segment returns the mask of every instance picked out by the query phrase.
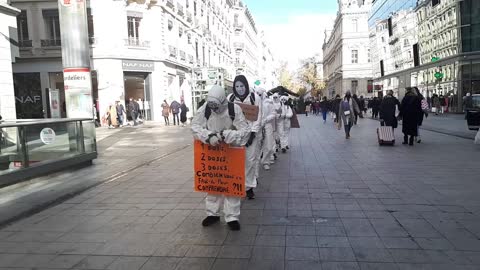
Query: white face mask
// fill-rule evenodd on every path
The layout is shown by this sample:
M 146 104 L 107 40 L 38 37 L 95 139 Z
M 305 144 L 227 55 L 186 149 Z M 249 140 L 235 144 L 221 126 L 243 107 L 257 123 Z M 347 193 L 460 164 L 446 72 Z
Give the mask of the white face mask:
M 242 82 L 238 81 L 235 84 L 235 89 L 237 93 L 241 96 L 244 96 L 246 93 L 246 88 L 245 86 Z

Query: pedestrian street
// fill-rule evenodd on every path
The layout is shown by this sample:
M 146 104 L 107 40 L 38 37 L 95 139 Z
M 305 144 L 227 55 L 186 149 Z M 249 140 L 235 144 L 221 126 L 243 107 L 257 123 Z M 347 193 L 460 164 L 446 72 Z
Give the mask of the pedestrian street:
M 301 128 L 291 130 L 290 149 L 286 154 L 278 153 L 279 158 L 269 171 L 261 170 L 255 200 L 242 200 L 240 220 L 241 231 L 230 231 L 224 221 L 209 227 L 202 227 L 201 223 L 205 216 L 205 194 L 193 192 L 193 147 L 181 148 L 172 154 L 155 160 L 35 214 L 0 228 L 0 269 L 143 269 L 216 269 L 273 269 L 480 269 L 480 168 L 479 164 L 480 148 L 470 140 L 429 131 L 422 131 L 422 143 L 414 146 L 402 145 L 402 130 L 396 130 L 396 146 L 379 146 L 376 135 L 377 121 L 365 118 L 352 128 L 351 139 L 346 140 L 343 130 L 337 130 L 330 118 L 325 125 L 319 116 L 299 116 Z M 181 132 L 188 133 L 189 129 L 183 128 Z M 170 138 L 169 143 L 173 145 L 175 140 Z

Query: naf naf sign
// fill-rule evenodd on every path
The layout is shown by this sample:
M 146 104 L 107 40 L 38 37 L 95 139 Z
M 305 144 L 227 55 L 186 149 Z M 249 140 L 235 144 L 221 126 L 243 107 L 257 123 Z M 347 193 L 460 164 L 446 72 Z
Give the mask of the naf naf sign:
M 15 97 L 16 101 L 23 104 L 34 103 L 41 102 L 41 96 L 37 95 L 27 95 L 25 96 L 17 96 Z
M 149 72 L 153 72 L 154 70 L 154 62 L 149 61 L 131 60 L 122 60 L 122 69 L 125 71 L 132 71 Z

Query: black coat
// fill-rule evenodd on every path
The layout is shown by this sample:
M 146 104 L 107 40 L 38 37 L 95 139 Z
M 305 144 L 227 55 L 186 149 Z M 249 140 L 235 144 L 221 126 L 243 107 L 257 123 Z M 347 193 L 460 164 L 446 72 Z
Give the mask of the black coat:
M 182 103 L 180 109 L 181 111 L 180 116 L 180 120 L 183 124 L 184 123 L 187 121 L 187 113 L 189 109 L 188 108 L 185 104 L 184 102 L 183 105 Z
M 421 106 L 421 101 L 419 97 L 412 93 L 408 92 L 401 102 L 400 111 L 400 116 L 403 118 L 402 131 L 405 135 L 418 136 L 418 128 L 419 120 L 423 112 Z
M 384 120 L 386 126 L 393 126 L 391 127 L 396 128 L 398 127 L 398 123 L 396 115 L 396 109 L 397 105 L 400 109 L 400 103 L 397 98 L 396 98 L 392 96 L 389 95 L 385 96 L 380 105 L 380 109 L 379 113 L 380 115 L 380 119 Z

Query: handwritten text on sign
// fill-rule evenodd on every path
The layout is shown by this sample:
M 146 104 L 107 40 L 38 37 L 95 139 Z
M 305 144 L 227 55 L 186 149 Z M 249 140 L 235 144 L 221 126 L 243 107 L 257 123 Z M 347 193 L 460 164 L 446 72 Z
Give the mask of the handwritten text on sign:
M 194 169 L 195 191 L 227 196 L 242 197 L 246 196 L 245 183 L 245 147 L 232 147 L 223 143 L 214 147 L 196 140 L 194 146 Z
M 242 103 L 235 103 L 241 107 L 243 112 L 246 119 L 250 121 L 257 121 L 259 112 L 259 107 L 254 105 L 250 105 Z

